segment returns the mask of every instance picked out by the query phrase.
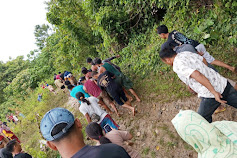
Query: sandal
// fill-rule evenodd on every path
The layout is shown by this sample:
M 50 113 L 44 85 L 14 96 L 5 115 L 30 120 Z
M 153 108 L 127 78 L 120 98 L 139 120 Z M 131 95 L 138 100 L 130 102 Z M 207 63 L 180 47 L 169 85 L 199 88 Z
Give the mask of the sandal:
M 220 109 L 215 110 L 214 114 L 221 113 L 219 112 L 223 112 L 227 109 L 225 108 L 222 109 L 218 110 Z

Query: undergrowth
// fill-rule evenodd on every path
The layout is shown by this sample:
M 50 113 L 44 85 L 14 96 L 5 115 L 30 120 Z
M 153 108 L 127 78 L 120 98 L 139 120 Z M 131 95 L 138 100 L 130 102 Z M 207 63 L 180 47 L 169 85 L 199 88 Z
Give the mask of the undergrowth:
M 230 0 L 225 0 L 221 1 L 213 1 L 211 8 L 202 7 L 198 8 L 194 5 L 190 6 L 185 5 L 180 7 L 173 7 L 167 8 L 167 12 L 163 21 L 157 23 L 151 28 L 143 28 L 146 30 L 139 34 L 132 34 L 127 44 L 123 48 L 112 53 L 108 51 L 108 48 L 97 48 L 100 57 L 103 59 L 117 53 L 121 55 L 121 58 L 112 61 L 122 67 L 123 72 L 131 78 L 134 82 L 135 87 L 134 88 L 142 98 L 145 103 L 149 100 L 160 102 L 168 102 L 187 97 L 191 95 L 187 90 L 186 86 L 181 82 L 177 76 L 172 70 L 172 68 L 162 62 L 159 57 L 159 49 L 164 40 L 160 39 L 156 32 L 156 27 L 161 24 L 166 24 L 171 31 L 175 29 L 183 33 L 193 39 L 198 40 L 206 45 L 207 49 L 215 58 L 223 61 L 233 66 L 237 66 L 237 53 L 235 45 L 237 44 L 237 31 L 236 27 L 237 17 L 234 11 L 236 9 L 237 3 Z M 57 157 L 58 153 L 51 150 L 41 151 L 39 145 L 39 140 L 43 139 L 40 133 L 39 128 L 40 122 L 44 114 L 51 109 L 57 107 L 66 107 L 74 113 L 81 120 L 83 125 L 86 126 L 86 121 L 81 115 L 78 110 L 73 109 L 70 105 L 65 105 L 68 100 L 68 95 L 60 91 L 56 96 L 45 89 L 37 88 L 28 95 L 25 100 L 21 102 L 18 108 L 26 117 L 21 119 L 21 122 L 17 126 L 11 125 L 13 130 L 23 143 L 23 148 L 34 157 L 40 158 L 53 157 Z M 237 80 L 237 76 L 228 70 L 218 67 L 216 67 L 222 75 L 233 80 Z M 37 93 L 43 93 L 43 99 L 41 103 L 37 101 Z M 142 152 L 144 155 L 149 154 L 150 149 L 145 147 Z M 167 145 L 171 148 L 176 144 L 168 143 Z M 73 71 L 76 77 L 80 73 Z M 163 139 L 160 139 L 160 145 L 164 143 Z M 110 45 L 108 43 L 104 45 Z

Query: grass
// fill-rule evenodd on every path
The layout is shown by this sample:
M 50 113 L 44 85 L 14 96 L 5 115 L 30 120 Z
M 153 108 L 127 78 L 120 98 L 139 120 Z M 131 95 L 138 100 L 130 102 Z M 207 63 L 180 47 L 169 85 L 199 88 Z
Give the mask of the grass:
M 151 155 L 152 158 L 156 158 L 156 153 L 157 152 L 153 151 L 152 150 Z
M 162 136 L 159 141 L 159 144 L 162 146 L 166 145 L 165 144 L 164 138 Z
M 44 90 L 43 101 L 39 103 L 36 100 L 37 93 L 42 92 L 36 89 L 26 100 L 21 107 L 21 111 L 26 115 L 26 119 L 22 120 L 22 122 L 16 126 L 13 125 L 13 131 L 19 136 L 23 143 L 24 150 L 30 153 L 35 157 L 43 158 L 50 157 L 56 157 L 58 153 L 51 150 L 44 152 L 40 151 L 39 146 L 38 140 L 43 139 L 39 131 L 39 124 L 41 119 L 46 112 L 51 109 L 55 107 L 63 107 L 68 100 L 68 96 L 60 92 L 56 97 L 52 94 Z M 167 69 L 156 73 L 152 72 L 144 78 L 139 77 L 134 78 L 134 88 L 139 95 L 141 95 L 142 100 L 147 103 L 152 103 L 157 102 L 161 103 L 174 101 L 178 99 L 185 98 L 192 95 L 187 91 L 186 86 L 181 82 L 177 76 L 172 70 L 171 67 Z M 157 144 L 167 151 L 176 150 L 173 148 L 179 144 L 183 144 L 183 145 L 186 150 L 194 150 L 191 146 L 184 142 L 180 137 L 175 135 L 169 128 L 166 124 L 159 126 L 152 126 L 153 129 L 157 128 L 162 131 L 163 135 L 158 134 L 153 131 L 152 134 L 154 142 L 157 142 Z M 235 51 L 231 49 L 222 49 L 219 47 L 215 47 L 217 48 L 212 48 L 211 54 L 217 58 L 231 65 L 237 66 L 237 56 Z M 77 110 L 67 105 L 69 110 L 73 111 L 74 115 L 80 119 L 84 128 L 83 129 L 84 137 L 85 135 L 84 129 L 87 124 L 85 117 Z M 237 76 L 228 70 L 223 68 L 217 67 L 221 74 L 236 81 L 237 80 Z M 143 155 L 148 155 L 155 158 L 157 155 L 157 151 L 153 151 L 150 147 L 146 147 L 141 150 Z M 149 114 L 134 118 L 126 122 L 126 126 L 132 126 L 133 122 L 137 120 L 139 117 L 144 118 L 149 118 Z M 129 131 L 135 136 L 136 135 L 136 131 L 140 128 L 138 124 Z M 145 134 L 141 136 L 142 141 L 149 135 Z M 122 117 L 118 119 L 127 119 Z
M 150 150 L 150 149 L 151 148 L 147 147 L 143 149 L 142 154 L 146 156 L 147 155 L 149 154 Z
M 143 95 L 141 96 L 143 100 L 147 100 L 152 99 L 152 101 L 163 102 L 170 102 L 174 101 L 178 99 L 186 98 L 191 96 L 191 93 L 187 90 L 186 86 L 178 77 L 173 71 L 172 68 L 163 63 L 160 65 L 156 65 L 160 68 L 158 72 L 153 72 L 151 71 L 148 75 L 144 76 L 134 75 L 129 74 L 134 82 L 134 88 L 138 93 Z M 237 67 L 237 49 L 233 47 L 224 48 L 222 48 L 226 46 L 222 45 L 219 45 L 217 46 L 206 46 L 210 54 L 218 60 L 220 60 L 227 64 Z M 217 66 L 215 66 L 221 75 L 227 78 L 229 78 L 235 81 L 237 81 L 237 75 L 232 72 L 228 69 Z
M 168 126 L 166 125 L 162 125 L 164 126 L 159 126 L 158 128 L 164 131 L 165 131 L 166 135 L 170 136 L 168 137 L 172 139 L 177 139 L 177 138 L 172 131 L 170 131 Z
M 25 114 L 26 118 L 20 120 L 22 121 L 15 126 L 13 126 L 13 130 L 19 138 L 23 143 L 23 149 L 29 153 L 34 157 L 43 158 L 52 157 L 56 157 L 59 153 L 51 150 L 47 150 L 44 152 L 40 150 L 39 141 L 40 140 L 44 138 L 41 135 L 39 127 L 40 127 L 40 122 L 45 113 L 51 109 L 57 107 L 64 107 L 64 105 L 67 101 L 68 96 L 61 92 L 57 93 L 57 97 L 53 94 L 46 90 L 45 89 L 43 97 L 42 102 L 40 102 L 36 101 L 37 97 L 35 97 L 38 92 L 36 91 L 30 95 L 24 103 L 21 108 L 21 112 Z
M 172 142 L 167 142 L 167 145 L 165 145 L 169 148 L 167 149 L 174 148 L 177 144 L 173 142 Z
M 135 85 L 135 90 L 140 94 L 142 94 L 142 100 L 148 100 L 148 98 L 153 102 L 161 102 L 159 103 L 169 102 L 182 98 L 191 96 L 186 87 L 179 79 L 176 74 L 171 71 L 163 74 L 160 73 L 156 74 L 152 74 L 148 77 L 147 77 L 142 80 L 136 80 Z

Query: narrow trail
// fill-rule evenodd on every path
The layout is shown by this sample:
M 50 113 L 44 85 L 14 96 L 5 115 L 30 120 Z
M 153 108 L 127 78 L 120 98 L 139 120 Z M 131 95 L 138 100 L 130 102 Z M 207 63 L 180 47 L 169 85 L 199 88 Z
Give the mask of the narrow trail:
M 196 158 L 197 154 L 190 146 L 181 139 L 175 130 L 171 122 L 172 118 L 181 110 L 185 110 L 189 109 L 197 111 L 200 101 L 196 96 L 189 97 L 191 98 L 180 99 L 176 101 L 168 103 L 153 102 L 152 95 L 148 100 L 144 100 L 140 103 L 133 101 L 131 105 L 136 106 L 138 112 L 134 118 L 128 111 L 128 110 L 118 107 L 119 112 L 122 113 L 122 117 L 118 117 L 113 113 L 112 117 L 120 126 L 120 130 L 127 130 L 131 132 L 133 136 L 132 142 L 134 143 L 133 148 L 141 153 L 142 157 L 147 158 L 156 158 L 160 157 L 167 158 Z M 237 110 L 229 106 L 228 105 L 225 112 L 213 115 L 213 121 L 227 120 L 232 121 L 237 121 Z M 66 105 L 73 109 L 73 113 L 74 112 L 78 113 L 79 104 L 76 99 L 70 97 Z M 92 144 L 91 140 L 86 143 Z

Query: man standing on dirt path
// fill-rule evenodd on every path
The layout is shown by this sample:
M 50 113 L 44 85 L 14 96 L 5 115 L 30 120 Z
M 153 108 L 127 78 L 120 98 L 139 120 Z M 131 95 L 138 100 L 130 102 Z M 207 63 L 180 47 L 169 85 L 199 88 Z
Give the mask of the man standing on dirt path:
M 237 73 L 237 68 L 236 68 L 224 63 L 224 62 L 217 60 L 207 52 L 205 46 L 197 41 L 192 39 L 190 39 L 185 36 L 181 33 L 175 30 L 169 33 L 168 30 L 167 26 L 163 25 L 157 27 L 157 32 L 162 39 L 167 39 L 168 42 L 172 42 L 176 45 L 173 46 L 179 46 L 183 44 L 190 44 L 196 49 L 199 54 L 200 55 L 204 57 L 208 63 L 226 68 L 232 71 L 233 72 Z M 163 49 L 164 45 L 164 43 L 161 47 L 161 51 Z
M 216 72 L 212 69 L 206 66 L 203 62 L 203 57 L 197 54 L 190 52 L 186 51 L 178 54 L 171 48 L 166 48 L 160 51 L 159 55 L 163 62 L 169 65 L 173 66 L 173 70 L 184 83 L 197 93 L 201 100 L 200 107 L 199 105 L 198 113 L 204 117 L 208 122 L 212 122 L 212 115 L 217 108 L 222 104 L 227 104 L 236 108 L 237 108 L 237 92 L 223 76 Z
M 99 146 L 90 146 L 85 144 L 83 138 L 82 127 L 81 123 L 79 119 L 75 119 L 72 113 L 66 109 L 62 108 L 56 108 L 51 110 L 46 113 L 41 121 L 40 128 L 41 132 L 43 136 L 47 141 L 47 145 L 52 149 L 58 151 L 63 158 L 120 158 L 130 158 L 126 151 L 121 147 L 112 143 L 108 144 L 104 144 Z

